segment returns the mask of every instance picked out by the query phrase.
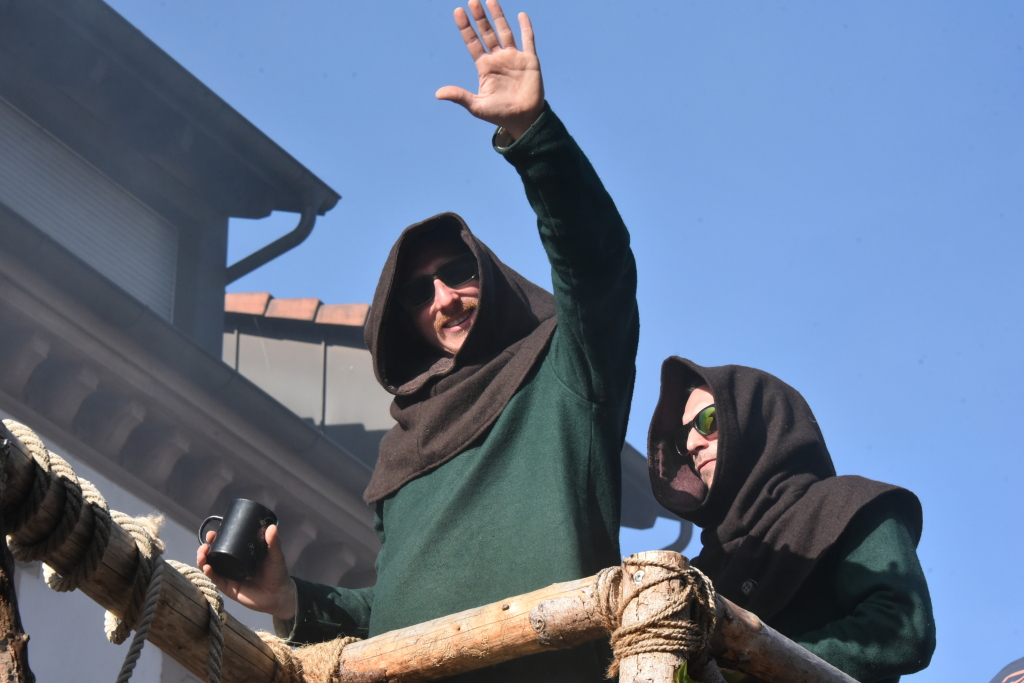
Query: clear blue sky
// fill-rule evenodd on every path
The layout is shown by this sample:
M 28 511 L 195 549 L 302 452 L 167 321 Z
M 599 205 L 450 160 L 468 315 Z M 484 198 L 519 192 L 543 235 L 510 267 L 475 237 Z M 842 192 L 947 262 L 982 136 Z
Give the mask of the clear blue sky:
M 798 388 L 816 411 L 838 470 L 900 484 L 918 493 L 925 508 L 925 529 L 919 552 L 933 594 L 939 643 L 931 668 L 906 680 L 987 679 L 1024 652 L 1024 446 L 1021 438 L 1024 368 L 1024 5 L 1019 2 L 693 3 L 507 1 L 506 12 L 528 11 L 533 19 L 549 100 L 590 157 L 630 226 L 638 265 L 642 330 L 629 441 L 642 448 L 657 393 L 660 361 L 675 353 L 704 364 L 739 363 L 766 369 Z M 403 226 L 443 210 L 457 210 L 502 259 L 538 283 L 549 283 L 548 269 L 516 174 L 489 146 L 491 127 L 432 95 L 443 84 L 475 88 L 475 72 L 451 20 L 452 0 L 397 3 L 113 0 L 113 7 L 344 197 L 302 246 L 231 286 L 231 291 L 269 291 L 279 297 L 317 297 L 328 303 L 369 302 L 387 250 Z M 231 260 L 236 260 L 292 227 L 294 215 L 231 224 Z

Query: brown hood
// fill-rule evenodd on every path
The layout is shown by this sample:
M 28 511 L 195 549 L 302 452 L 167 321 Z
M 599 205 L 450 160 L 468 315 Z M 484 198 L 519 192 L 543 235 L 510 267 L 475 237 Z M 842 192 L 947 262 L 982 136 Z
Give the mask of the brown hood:
M 393 246 L 381 275 L 366 324 L 365 338 L 379 383 L 395 396 L 390 413 L 397 423 L 381 441 L 378 463 L 363 498 L 370 504 L 399 490 L 405 483 L 436 468 L 467 449 L 491 427 L 545 351 L 556 324 L 553 296 L 499 261 L 455 213 L 444 213 L 408 227 Z M 460 239 L 478 259 L 480 278 L 480 297 L 475 322 L 456 357 L 442 356 L 422 340 L 411 324 L 408 312 L 391 299 L 397 276 L 408 257 L 403 246 L 411 236 L 435 231 L 439 239 Z
M 704 529 L 701 538 L 704 549 L 694 563 L 709 575 L 719 592 L 768 620 L 786 606 L 826 552 L 833 546 L 856 513 L 869 503 L 884 498 L 910 521 L 916 544 L 921 532 L 921 507 L 915 495 L 905 489 L 855 476 L 837 476 L 823 437 L 809 405 L 795 389 L 766 372 L 741 366 L 703 367 L 682 358 L 671 357 L 663 363 L 661 394 L 650 426 L 648 446 L 650 477 L 655 496 L 663 506 Z M 689 458 L 676 454 L 672 439 L 691 389 L 707 384 L 714 397 L 718 430 L 718 450 L 713 483 L 709 490 L 690 465 Z

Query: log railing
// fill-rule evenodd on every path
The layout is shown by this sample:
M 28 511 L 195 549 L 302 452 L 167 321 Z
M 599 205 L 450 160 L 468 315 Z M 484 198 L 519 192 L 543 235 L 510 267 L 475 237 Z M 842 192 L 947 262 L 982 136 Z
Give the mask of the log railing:
M 597 591 L 597 576 L 560 584 L 350 644 L 342 651 L 338 676 L 339 683 L 434 680 L 535 653 L 565 648 L 608 636 Z M 711 641 L 711 653 L 721 664 L 773 683 L 851 683 L 853 679 L 772 630 L 752 614 L 716 596 L 717 626 Z M 186 577 L 166 566 L 158 609 L 149 630 L 149 640 L 200 678 L 206 677 L 209 620 L 208 603 L 200 591 Z M 139 556 L 134 538 L 115 524 L 100 567 L 78 589 L 118 616 L 125 614 Z M 224 683 L 272 683 L 277 663 L 272 650 L 256 634 L 229 615 L 223 627 L 224 643 L 222 666 Z M 658 583 L 646 593 L 641 592 L 622 615 L 623 624 L 640 620 L 666 598 L 666 592 L 679 589 L 671 582 L 656 582 L 656 568 L 638 576 L 638 562 L 653 559 L 685 567 L 686 559 L 664 550 L 630 556 L 624 562 L 622 584 L 630 584 L 631 598 L 646 583 Z M 47 476 L 18 439 L 0 425 L 0 440 L 7 439 L 10 447 L 4 465 L 6 480 L 0 503 L 3 513 L 17 509 L 26 499 L 36 476 Z M 678 653 L 652 652 L 623 658 L 619 675 L 621 683 L 669 683 L 683 660 Z M 69 573 L 87 549 L 93 526 L 92 510 L 86 505 L 68 541 L 43 560 L 61 574 Z M 53 485 L 38 512 L 13 538 L 20 543 L 37 543 L 55 527 L 64 508 L 64 489 Z

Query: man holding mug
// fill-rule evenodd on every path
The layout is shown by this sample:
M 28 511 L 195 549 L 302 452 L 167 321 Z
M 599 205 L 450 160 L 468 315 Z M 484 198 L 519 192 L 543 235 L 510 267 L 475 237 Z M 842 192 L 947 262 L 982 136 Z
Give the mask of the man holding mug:
M 448 85 L 436 97 L 458 103 L 476 116 L 498 126 L 493 145 L 517 170 L 537 216 L 541 241 L 551 262 L 553 296 L 503 264 L 455 214 L 442 214 L 407 228 L 393 247 L 378 284 L 365 332 L 378 380 L 395 398 L 391 411 L 398 423 L 381 442 L 380 458 L 364 498 L 376 509 L 375 528 L 381 540 L 376 586 L 354 591 L 289 578 L 274 526 L 268 530 L 269 555 L 261 573 L 247 583 L 226 582 L 206 565 L 206 545 L 200 546 L 197 562 L 225 593 L 248 607 L 273 614 L 278 632 L 296 643 L 322 641 L 345 635 L 371 636 L 588 575 L 619 562 L 620 460 L 633 385 L 639 328 L 635 265 L 622 219 L 585 156 L 547 105 L 529 18 L 521 13 L 522 51 L 496 0 L 488 0 L 493 26 L 478 0 L 470 0 L 470 16 L 460 7 L 454 17 L 480 77 L 479 95 Z M 461 677 L 459 681 L 602 681 L 609 657 L 606 644 L 592 643 L 580 647 L 518 659 Z

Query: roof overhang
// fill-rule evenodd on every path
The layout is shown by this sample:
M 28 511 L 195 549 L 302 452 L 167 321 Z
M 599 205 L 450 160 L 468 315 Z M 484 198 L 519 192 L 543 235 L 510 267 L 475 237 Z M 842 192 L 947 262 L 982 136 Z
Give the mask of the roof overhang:
M 173 221 L 188 217 L 206 223 L 209 216 L 260 218 L 274 211 L 302 213 L 312 207 L 320 216 L 333 207 L 341 197 L 101 0 L 8 0 L 0 4 L 0 95 L 114 180 Z

